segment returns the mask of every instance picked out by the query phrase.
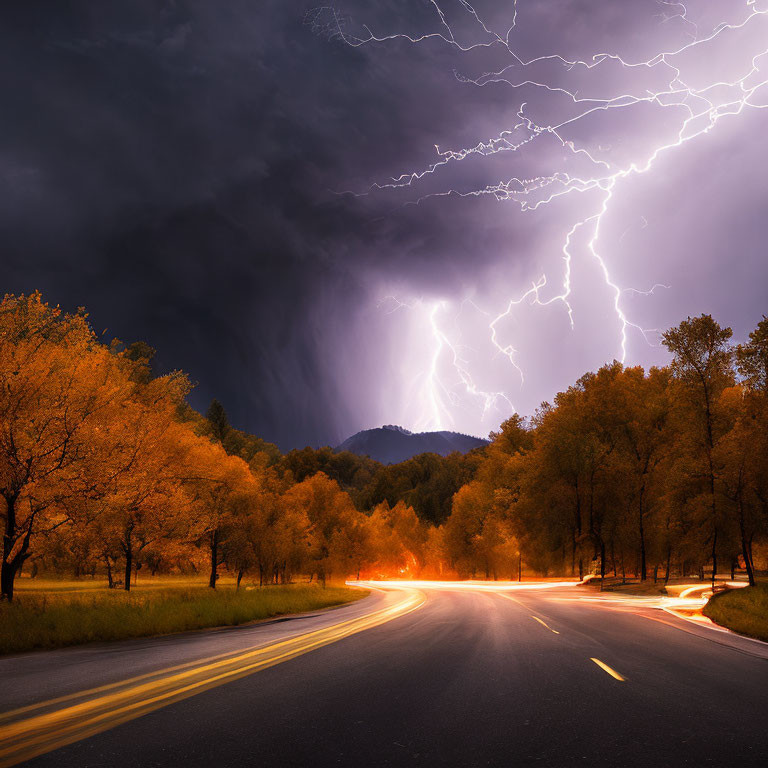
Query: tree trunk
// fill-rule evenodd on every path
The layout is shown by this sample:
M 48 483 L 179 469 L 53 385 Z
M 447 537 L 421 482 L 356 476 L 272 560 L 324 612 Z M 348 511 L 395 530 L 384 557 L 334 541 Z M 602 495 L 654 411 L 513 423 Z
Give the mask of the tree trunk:
M 582 531 L 582 518 L 580 494 L 579 489 L 578 476 L 576 477 L 575 486 L 576 500 L 574 513 L 575 517 L 574 521 L 576 529 L 574 539 L 574 550 L 575 550 L 577 542 L 580 550 L 580 542 Z M 581 551 L 579 551 L 579 559 L 578 564 L 579 580 L 583 582 L 583 560 Z
M 712 544 L 712 587 L 714 588 L 717 570 L 717 550 L 718 532 L 714 466 L 712 458 L 712 451 L 714 447 L 711 422 L 711 416 L 709 404 L 709 400 L 707 398 L 707 420 L 708 442 L 708 450 L 707 454 L 709 470 L 710 501 L 713 531 Z
M 239 590 L 244 573 L 244 569 L 240 568 L 238 571 L 237 576 L 236 589 Z
M 744 559 L 750 586 L 755 586 L 755 579 L 754 570 L 751 553 L 751 542 L 746 533 L 746 529 L 745 516 L 741 494 L 739 494 L 738 504 L 739 512 L 739 517 L 742 551 Z
M 217 527 L 211 534 L 210 543 L 210 568 L 209 587 L 215 590 L 217 579 L 218 556 L 219 538 L 219 532 Z
M 125 527 L 123 539 L 121 546 L 125 559 L 124 581 L 123 588 L 125 591 L 129 591 L 131 587 L 131 581 L 133 566 L 133 539 L 132 534 L 135 524 L 134 519 L 129 519 Z
M 644 531 L 644 515 L 642 491 L 639 502 L 640 506 L 639 515 L 639 528 L 640 550 L 640 577 L 643 582 L 647 579 L 646 547 Z
M 16 573 L 13 561 L 12 554 L 16 538 L 16 503 L 18 499 L 18 494 L 4 495 L 6 506 L 6 518 L 3 542 L 2 565 L 0 569 L 0 599 L 12 601 L 14 592 L 14 581 Z
M 601 587 L 601 591 L 602 591 L 604 583 L 606 566 L 605 561 L 606 550 L 604 542 L 601 538 L 600 541 L 600 552 L 601 562 L 600 567 Z
M 133 558 L 132 547 L 129 545 L 126 550 L 125 558 L 126 558 L 124 578 L 124 591 L 130 591 L 131 585 L 132 572 Z
M 572 578 L 575 574 L 576 547 L 576 541 L 575 530 L 572 537 L 571 566 L 571 576 Z
M 13 571 L 11 563 L 3 559 L 2 568 L 0 575 L 0 580 L 2 583 L 2 600 L 13 601 L 14 589 L 14 581 L 15 575 Z

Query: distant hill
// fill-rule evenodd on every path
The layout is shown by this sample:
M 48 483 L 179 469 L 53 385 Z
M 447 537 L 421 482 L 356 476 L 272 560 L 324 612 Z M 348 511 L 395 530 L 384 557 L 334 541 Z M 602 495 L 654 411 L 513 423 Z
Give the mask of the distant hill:
M 393 425 L 386 425 L 382 427 L 361 431 L 350 437 L 334 449 L 338 451 L 348 451 L 361 456 L 367 456 L 384 464 L 399 463 L 419 454 L 429 452 L 445 456 L 453 452 L 467 453 L 471 450 L 488 444 L 488 440 L 448 431 L 413 433 L 401 427 Z

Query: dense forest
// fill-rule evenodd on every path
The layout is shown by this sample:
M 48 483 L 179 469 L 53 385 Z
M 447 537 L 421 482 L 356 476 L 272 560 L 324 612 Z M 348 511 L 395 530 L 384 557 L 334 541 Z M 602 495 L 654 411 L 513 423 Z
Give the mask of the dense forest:
M 212 589 L 223 572 L 263 584 L 308 579 L 393 576 L 511 578 L 526 574 L 617 575 L 659 579 L 743 569 L 753 582 L 756 567 L 764 568 L 768 527 L 768 319 L 763 319 L 744 344 L 731 345 L 732 332 L 707 315 L 688 319 L 662 335 L 672 364 L 648 371 L 615 362 L 585 376 L 526 421 L 517 415 L 504 422 L 485 448 L 444 458 L 428 453 L 389 467 L 347 452 L 307 448 L 282 454 L 275 446 L 230 426 L 223 406 L 215 400 L 204 416 L 186 404 L 191 384 L 183 373 L 153 374 L 153 350 L 144 343 L 103 342 L 94 333 L 83 310 L 67 315 L 35 294 L 6 296 L 0 305 L 0 512 L 3 526 L 2 597 L 10 601 L 18 574 L 56 573 L 107 577 L 110 586 L 129 589 L 140 573 L 206 573 Z

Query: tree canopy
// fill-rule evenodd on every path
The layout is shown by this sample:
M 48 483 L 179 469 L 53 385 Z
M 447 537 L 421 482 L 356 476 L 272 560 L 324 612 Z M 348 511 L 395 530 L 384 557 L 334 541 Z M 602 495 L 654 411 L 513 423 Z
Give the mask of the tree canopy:
M 642 580 L 742 568 L 753 583 L 756 570 L 765 569 L 768 537 L 768 320 L 764 317 L 743 344 L 731 345 L 732 332 L 707 315 L 687 319 L 662 335 L 671 356 L 670 366 L 646 370 L 613 362 L 583 376 L 526 420 L 515 414 L 492 433 L 490 445 L 463 455 L 424 454 L 389 467 L 348 452 L 308 448 L 281 453 L 276 447 L 231 425 L 223 405 L 214 399 L 204 417 L 188 406 L 189 380 L 179 371 L 157 376 L 152 364 L 154 350 L 145 343 L 102 342 L 91 329 L 84 309 L 68 315 L 36 294 L 6 296 L 0 304 L 0 517 L 3 527 L 1 597 L 13 600 L 15 581 L 22 569 L 104 574 L 111 586 L 129 589 L 142 568 L 152 573 L 204 573 L 214 590 L 222 573 L 280 584 L 299 577 L 318 579 L 395 575 L 509 578 L 525 570 L 540 574 L 633 574 Z

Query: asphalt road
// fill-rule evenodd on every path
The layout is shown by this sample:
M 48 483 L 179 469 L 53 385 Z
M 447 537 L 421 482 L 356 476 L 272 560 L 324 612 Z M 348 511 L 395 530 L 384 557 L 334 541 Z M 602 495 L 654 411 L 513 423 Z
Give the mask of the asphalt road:
M 499 592 L 422 589 L 427 601 L 395 618 L 178 701 L 24 763 L 35 767 L 254 766 L 612 766 L 766 766 L 768 760 L 768 646 L 684 621 L 643 600 L 600 598 L 581 587 Z M 355 605 L 302 619 L 247 628 L 6 658 L 0 662 L 4 710 L 133 675 L 157 672 L 171 664 L 194 664 L 194 659 L 292 640 L 320 627 L 326 628 L 395 606 L 401 594 L 376 595 Z

